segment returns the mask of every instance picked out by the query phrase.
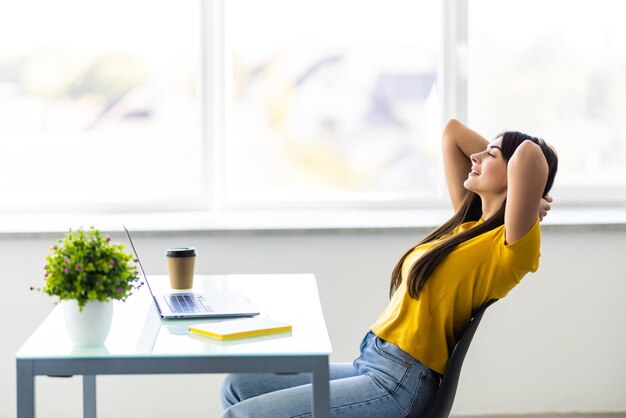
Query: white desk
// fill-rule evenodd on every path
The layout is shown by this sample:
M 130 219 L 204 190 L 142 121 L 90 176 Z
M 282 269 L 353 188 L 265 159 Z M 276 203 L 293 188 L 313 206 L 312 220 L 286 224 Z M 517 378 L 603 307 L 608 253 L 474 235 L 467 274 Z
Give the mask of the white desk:
M 16 354 L 17 380 L 17 414 L 19 418 L 35 417 L 35 375 L 58 376 L 83 375 L 83 411 L 85 417 L 96 417 L 96 375 L 138 374 L 278 372 L 313 372 L 312 404 L 315 418 L 329 417 L 329 404 L 328 361 L 332 349 L 320 304 L 314 275 L 228 275 L 224 276 L 196 276 L 193 290 L 238 291 L 245 293 L 260 311 L 261 315 L 292 323 L 292 334 L 277 334 L 224 342 L 187 334 L 187 325 L 208 320 L 161 320 L 145 286 L 123 303 L 116 301 L 111 331 L 104 345 L 96 347 L 74 347 L 66 332 L 61 305 L 54 309 Z M 168 288 L 167 276 L 151 276 L 150 282 L 155 291 Z

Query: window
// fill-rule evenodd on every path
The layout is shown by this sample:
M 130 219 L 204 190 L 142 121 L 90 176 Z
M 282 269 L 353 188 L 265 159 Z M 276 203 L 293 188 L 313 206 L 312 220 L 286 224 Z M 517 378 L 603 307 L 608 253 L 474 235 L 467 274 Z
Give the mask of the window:
M 542 137 L 554 145 L 559 155 L 559 172 L 555 185 L 555 192 L 561 203 L 625 202 L 626 196 L 626 43 L 626 28 L 623 24 L 626 4 L 609 0 L 591 1 L 552 0 L 548 1 L 476 0 L 469 3 L 469 33 L 468 114 L 470 124 L 478 130 L 496 136 L 494 129 L 519 130 Z
M 384 201 L 431 200 L 441 197 L 442 187 L 438 161 L 441 111 L 438 61 L 441 39 L 440 7 L 437 2 L 349 0 L 339 2 L 331 0 L 310 1 L 268 0 L 257 2 L 230 0 L 225 3 L 225 24 L 226 56 L 225 61 L 227 118 L 225 152 L 225 196 L 227 203 L 255 205 L 271 202 L 283 205 L 358 202 L 374 203 Z
M 540 136 L 554 144 L 561 158 L 555 190 L 559 203 L 626 203 L 626 45 L 626 30 L 619 20 L 626 6 L 611 0 L 528 0 L 467 0 L 436 2 L 358 0 L 189 0 L 81 2 L 77 0 L 27 1 L 0 3 L 0 35 L 5 41 L 0 49 L 0 210 L 94 210 L 103 211 L 264 208 L 427 207 L 447 205 L 440 153 L 440 129 L 446 117 L 466 117 L 471 127 L 491 138 L 502 129 L 516 129 Z
M 161 202 L 161 207 L 179 201 L 189 202 L 203 195 L 201 119 L 198 95 L 199 81 L 200 24 L 198 3 L 188 2 L 133 0 L 129 1 L 86 2 L 75 0 L 61 0 L 52 2 L 31 1 L 3 2 L 0 8 L 0 37 L 4 40 L 0 52 L 0 174 L 3 209 L 50 208 L 147 208 L 147 203 Z

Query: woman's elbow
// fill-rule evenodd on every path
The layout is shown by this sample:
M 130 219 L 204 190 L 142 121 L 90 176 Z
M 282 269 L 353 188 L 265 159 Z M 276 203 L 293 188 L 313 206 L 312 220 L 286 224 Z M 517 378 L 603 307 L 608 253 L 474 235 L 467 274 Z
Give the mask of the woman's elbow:
M 547 167 L 547 162 L 543 153 L 540 146 L 532 141 L 526 140 L 520 144 L 514 152 L 509 163 L 520 163 L 523 165 L 530 165 L 539 164 L 545 163 Z
M 531 141 L 524 141 L 515 151 L 508 164 L 510 174 L 522 176 L 527 179 L 534 177 L 538 179 L 543 179 L 547 178 L 548 172 L 548 164 L 540 146 Z
M 458 128 L 461 124 L 462 123 L 453 118 L 450 118 L 445 124 L 443 128 L 443 130 L 444 134 L 451 131 L 458 129 Z
M 444 124 L 442 135 L 442 139 L 444 143 L 448 142 L 453 142 L 458 135 L 459 130 L 463 126 L 462 123 L 455 119 L 451 118 Z

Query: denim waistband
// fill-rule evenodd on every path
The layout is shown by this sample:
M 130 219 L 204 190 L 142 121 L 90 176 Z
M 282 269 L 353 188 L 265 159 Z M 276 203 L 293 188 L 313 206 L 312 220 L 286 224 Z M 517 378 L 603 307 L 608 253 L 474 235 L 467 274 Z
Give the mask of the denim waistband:
M 388 348 L 386 349 L 393 352 L 389 354 L 395 355 L 399 358 L 403 359 L 407 362 L 415 362 L 419 363 L 422 367 L 434 377 L 440 380 L 443 378 L 443 375 L 429 368 L 419 361 L 419 359 L 414 358 L 411 354 L 403 350 L 395 344 L 391 342 L 385 340 L 377 336 L 374 332 L 370 330 L 364 338 L 361 348 L 363 348 L 366 342 L 372 339 L 377 339 L 385 343 L 383 344 Z

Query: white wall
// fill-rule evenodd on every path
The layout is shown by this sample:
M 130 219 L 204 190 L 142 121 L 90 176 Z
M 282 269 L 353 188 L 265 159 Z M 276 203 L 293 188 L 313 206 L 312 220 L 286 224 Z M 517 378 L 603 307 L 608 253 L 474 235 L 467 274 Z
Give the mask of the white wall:
M 597 229 L 545 226 L 540 272 L 530 275 L 504 300 L 491 307 L 481 324 L 465 363 L 454 410 L 457 414 L 574 411 L 626 411 L 626 369 L 621 358 L 626 351 L 626 260 L 626 228 Z M 280 273 L 311 272 L 316 274 L 325 313 L 334 347 L 333 361 L 351 361 L 357 352 L 360 339 L 386 302 L 389 273 L 400 254 L 425 233 L 417 230 L 382 230 L 377 231 L 234 233 L 138 234 L 136 239 L 147 269 L 151 274 L 166 274 L 163 249 L 177 245 L 194 245 L 200 252 L 196 271 L 203 273 Z M 3 270 L 2 341 L 0 348 L 0 417 L 15 417 L 15 352 L 52 307 L 52 298 L 28 292 L 28 285 L 40 283 L 44 257 L 55 236 L 0 235 L 0 259 Z M 213 417 L 219 414 L 217 391 L 222 375 L 177 376 L 110 376 L 98 378 L 98 410 L 101 417 L 135 416 L 172 417 Z M 79 417 L 81 410 L 81 381 L 77 378 L 55 379 L 44 377 L 37 379 L 37 408 L 42 417 Z M 29 314 L 16 314 L 13 310 L 19 307 L 31 310 Z

